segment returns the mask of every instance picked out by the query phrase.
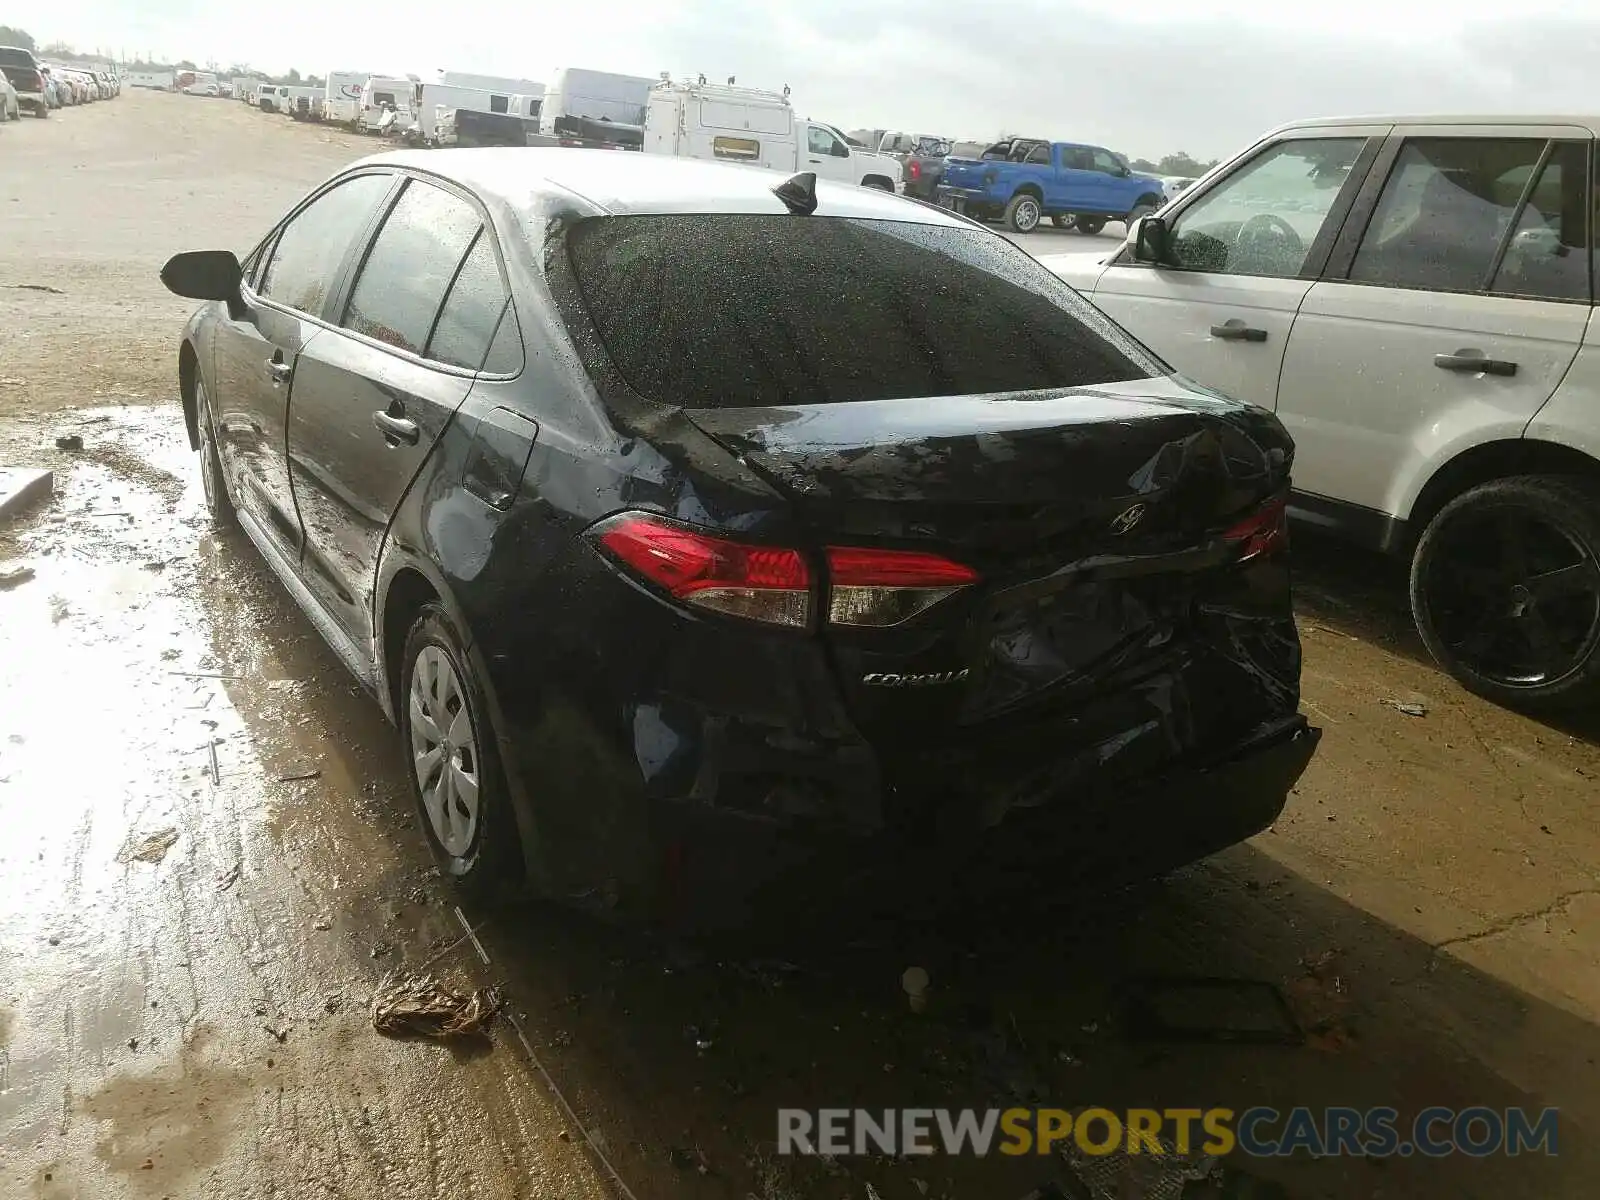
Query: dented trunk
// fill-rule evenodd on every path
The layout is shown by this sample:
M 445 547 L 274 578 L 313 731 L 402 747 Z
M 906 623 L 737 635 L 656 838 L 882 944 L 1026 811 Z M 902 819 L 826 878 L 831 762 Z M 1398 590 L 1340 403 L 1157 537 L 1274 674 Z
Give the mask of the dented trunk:
M 906 790 L 982 790 L 1003 808 L 1092 777 L 1104 780 L 1238 742 L 1297 709 L 1299 657 L 1281 539 L 1266 553 L 1248 552 L 1250 523 L 1264 511 L 1280 523 L 1292 445 L 1273 416 L 1165 378 L 1091 388 L 777 409 L 696 411 L 694 423 L 792 499 L 819 551 L 838 545 L 928 550 L 974 569 L 979 578 L 905 622 L 883 628 L 822 622 L 838 684 L 862 733 L 882 750 Z

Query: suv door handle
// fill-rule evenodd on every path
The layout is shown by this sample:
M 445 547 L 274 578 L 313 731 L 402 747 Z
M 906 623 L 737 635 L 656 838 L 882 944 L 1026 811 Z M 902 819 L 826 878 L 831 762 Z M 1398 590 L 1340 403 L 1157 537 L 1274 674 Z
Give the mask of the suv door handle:
M 1268 334 L 1266 330 L 1249 327 L 1235 320 L 1228 323 L 1210 326 L 1210 335 L 1220 340 L 1260 343 L 1267 341 Z
M 1471 373 L 1480 373 L 1504 377 L 1515 376 L 1519 365 L 1513 361 L 1491 359 L 1475 353 L 1458 352 L 1453 354 L 1435 354 L 1433 361 L 1435 366 L 1446 370 Z
M 403 442 L 414 446 L 418 443 L 420 435 L 419 427 L 416 422 L 404 417 L 397 417 L 384 410 L 378 410 L 373 413 L 373 423 L 392 444 Z

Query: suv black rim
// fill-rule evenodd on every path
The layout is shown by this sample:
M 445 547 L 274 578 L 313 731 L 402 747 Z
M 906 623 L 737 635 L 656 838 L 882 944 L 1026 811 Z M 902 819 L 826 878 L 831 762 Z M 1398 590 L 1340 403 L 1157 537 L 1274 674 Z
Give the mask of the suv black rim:
M 1454 657 L 1476 674 L 1507 688 L 1547 687 L 1581 668 L 1600 644 L 1600 564 L 1582 540 L 1549 518 L 1525 509 L 1503 507 L 1461 514 L 1447 526 L 1425 576 L 1427 602 L 1438 638 Z

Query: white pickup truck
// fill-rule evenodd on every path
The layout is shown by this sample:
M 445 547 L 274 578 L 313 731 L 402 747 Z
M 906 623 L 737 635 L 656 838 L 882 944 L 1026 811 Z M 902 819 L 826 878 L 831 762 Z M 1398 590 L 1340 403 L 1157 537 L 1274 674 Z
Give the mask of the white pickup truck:
M 821 178 L 894 192 L 901 182 L 901 165 L 893 157 L 851 146 L 843 134 L 831 125 L 795 116 L 786 89 L 781 93 L 727 85 L 663 81 L 651 89 L 645 112 L 644 152 L 745 164 L 786 171 L 811 171 Z

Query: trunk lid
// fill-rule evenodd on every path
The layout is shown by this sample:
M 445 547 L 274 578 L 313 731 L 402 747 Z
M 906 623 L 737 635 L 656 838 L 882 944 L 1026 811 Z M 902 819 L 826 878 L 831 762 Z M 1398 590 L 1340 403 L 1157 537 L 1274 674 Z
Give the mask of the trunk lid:
M 1030 755 L 1061 759 L 1063 731 L 1070 727 L 1097 761 L 1133 747 L 1143 764 L 1227 739 L 1218 722 L 1235 721 L 1244 730 L 1294 702 L 1299 659 L 1282 645 L 1294 636 L 1282 560 L 1265 565 L 1275 576 L 1245 583 L 1236 548 L 1219 535 L 1286 489 L 1293 444 L 1271 414 L 1168 379 L 1054 391 L 760 409 L 691 411 L 690 420 L 789 498 L 817 544 L 927 550 L 973 568 L 982 578 L 899 626 L 823 626 L 839 683 L 861 731 L 914 774 L 937 767 L 935 786 L 949 786 L 967 763 L 992 772 L 998 757 L 1020 768 Z M 1042 731 L 1013 745 L 1016 731 L 1043 721 Z M 1211 620 L 1207 606 L 1233 615 Z

